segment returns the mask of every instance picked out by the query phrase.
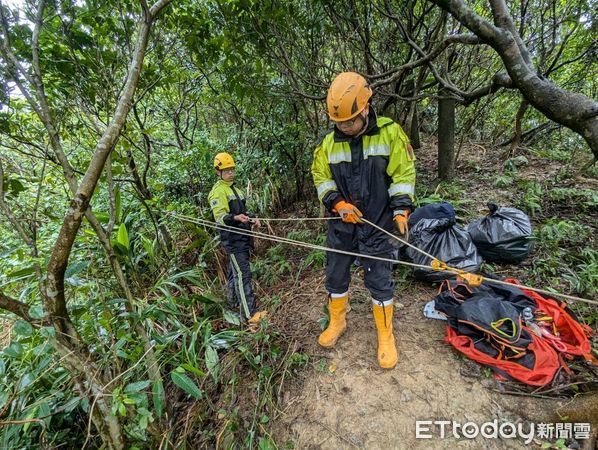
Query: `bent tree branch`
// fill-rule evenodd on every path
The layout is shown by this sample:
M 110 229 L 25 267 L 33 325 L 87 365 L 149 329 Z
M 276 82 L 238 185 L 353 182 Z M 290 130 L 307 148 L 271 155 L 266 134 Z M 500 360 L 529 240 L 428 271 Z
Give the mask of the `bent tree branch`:
M 0 309 L 3 309 L 12 313 L 24 320 L 30 323 L 34 323 L 35 321 L 29 314 L 29 305 L 26 304 L 7 296 L 0 290 Z
M 152 13 L 141 21 L 138 33 L 137 44 L 129 68 L 126 82 L 118 101 L 113 117 L 96 146 L 92 159 L 79 185 L 64 219 L 48 265 L 48 276 L 45 292 L 45 308 L 61 330 L 70 335 L 69 324 L 64 288 L 64 276 L 72 247 L 79 228 L 107 159 L 115 145 L 121 132 L 132 103 L 132 99 L 139 80 L 143 61 L 147 47 L 151 26 L 156 13 L 169 2 L 162 1 L 151 7 Z M 154 9 L 159 4 L 160 8 Z
M 527 101 L 550 119 L 571 129 L 585 139 L 596 158 L 598 158 L 598 102 L 584 95 L 578 93 L 567 91 L 539 75 L 531 62 L 529 53 L 518 32 L 513 25 L 513 21 L 503 0 L 491 0 L 494 25 L 477 14 L 462 0 L 430 0 L 447 11 L 466 27 L 494 49 L 500 56 L 513 84 L 522 94 Z

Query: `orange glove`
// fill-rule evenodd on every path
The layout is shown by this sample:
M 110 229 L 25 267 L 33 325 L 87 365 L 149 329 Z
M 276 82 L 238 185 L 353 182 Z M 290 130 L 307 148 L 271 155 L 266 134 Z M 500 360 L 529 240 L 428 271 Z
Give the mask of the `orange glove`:
M 395 224 L 398 230 L 401 235 L 406 235 L 408 232 L 408 222 L 409 210 L 396 210 L 394 216 Z
M 345 201 L 341 201 L 337 202 L 334 209 L 341 217 L 344 222 L 351 223 L 362 223 L 360 218 L 364 215 L 355 206 Z

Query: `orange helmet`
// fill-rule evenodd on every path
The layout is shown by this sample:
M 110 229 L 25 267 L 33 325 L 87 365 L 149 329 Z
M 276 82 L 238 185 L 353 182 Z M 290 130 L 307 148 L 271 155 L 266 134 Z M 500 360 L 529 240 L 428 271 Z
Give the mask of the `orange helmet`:
M 214 159 L 214 168 L 217 170 L 223 170 L 229 168 L 235 168 L 235 163 L 233 158 L 230 154 L 225 152 L 221 152 L 216 155 Z
M 336 77 L 331 84 L 327 96 L 327 104 L 328 114 L 331 119 L 336 122 L 340 122 L 352 119 L 365 109 L 372 94 L 372 91 L 365 78 L 357 73 L 351 72 L 343 72 Z

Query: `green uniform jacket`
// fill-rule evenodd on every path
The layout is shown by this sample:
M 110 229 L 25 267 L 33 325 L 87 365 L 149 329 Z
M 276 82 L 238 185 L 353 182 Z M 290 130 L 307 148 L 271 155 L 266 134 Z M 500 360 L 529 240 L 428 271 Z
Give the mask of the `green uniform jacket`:
M 356 206 L 363 213 L 365 218 L 389 231 L 393 229 L 393 212 L 400 210 L 413 210 L 413 205 L 415 178 L 415 157 L 408 138 L 400 126 L 388 118 L 383 117 L 377 118 L 371 109 L 368 128 L 365 133 L 356 138 L 345 135 L 337 129 L 327 135 L 315 150 L 311 171 L 319 199 L 330 213 L 339 200 L 344 200 Z M 340 249 L 356 249 L 371 254 L 388 252 L 392 249 L 385 234 L 368 225 L 360 225 L 356 226 L 338 221 L 332 221 L 329 226 L 328 245 Z
M 215 222 L 239 228 L 242 230 L 251 230 L 251 225 L 248 223 L 242 223 L 234 220 L 233 217 L 238 214 L 245 214 L 251 217 L 253 215 L 247 212 L 246 205 L 246 200 L 242 192 L 231 183 L 220 179 L 215 184 L 209 194 L 208 199 Z M 220 229 L 220 233 L 222 244 L 229 253 L 237 253 L 249 251 L 252 245 L 252 241 L 250 236 L 243 235 L 232 232 L 225 229 Z

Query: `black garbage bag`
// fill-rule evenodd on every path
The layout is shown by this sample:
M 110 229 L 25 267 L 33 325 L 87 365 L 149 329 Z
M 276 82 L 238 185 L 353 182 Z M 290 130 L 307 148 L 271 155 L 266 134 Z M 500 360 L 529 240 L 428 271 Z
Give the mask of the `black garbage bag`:
M 493 203 L 488 203 L 489 214 L 482 218 L 478 219 L 467 226 L 467 230 L 483 258 L 492 262 L 520 262 L 528 256 L 532 249 L 533 243 L 531 239 L 532 233 L 532 227 L 529 217 L 519 209 L 507 207 L 499 207 Z
M 420 219 L 410 231 L 409 243 L 442 261 L 446 262 L 449 266 L 471 272 L 479 271 L 482 261 L 470 236 L 463 228 L 457 225 L 454 218 L 444 218 L 442 219 Z M 423 281 L 436 282 L 456 277 L 451 273 L 435 271 L 431 269 L 414 268 L 414 277 Z M 418 264 L 430 265 L 432 259 L 408 246 L 405 251 L 409 259 Z
M 445 202 L 438 202 L 436 203 L 431 203 L 415 209 L 409 216 L 408 222 L 410 230 L 422 219 L 450 219 L 455 220 L 456 215 L 452 204 Z
M 455 211 L 451 203 L 444 202 L 438 202 L 427 204 L 421 207 L 417 208 L 409 215 L 408 222 L 410 233 L 418 222 L 423 219 L 450 219 L 454 221 L 456 217 Z M 400 248 L 399 257 L 402 260 L 411 258 L 407 253 L 408 246 L 401 244 Z

